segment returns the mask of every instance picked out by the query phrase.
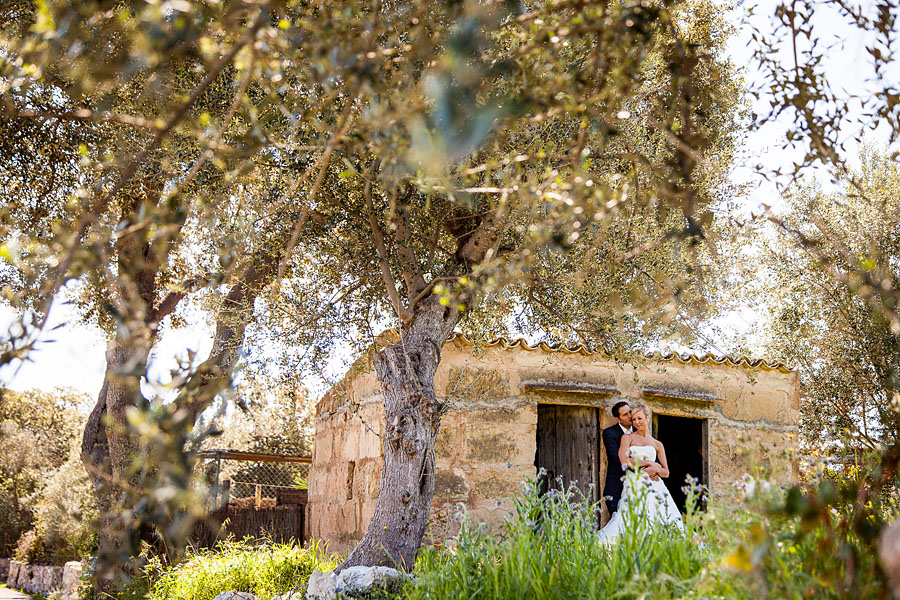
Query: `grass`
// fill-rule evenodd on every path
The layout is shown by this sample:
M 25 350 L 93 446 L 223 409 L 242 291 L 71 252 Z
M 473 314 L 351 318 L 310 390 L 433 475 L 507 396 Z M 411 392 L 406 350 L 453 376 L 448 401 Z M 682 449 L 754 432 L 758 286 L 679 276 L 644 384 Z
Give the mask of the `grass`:
M 539 495 L 535 482 L 528 482 L 515 501 L 515 509 L 500 532 L 492 534 L 462 518 L 461 532 L 452 547 L 422 549 L 412 579 L 396 594 L 373 590 L 362 597 L 369 599 L 418 600 L 570 599 L 607 598 L 619 600 L 657 599 L 858 598 L 890 598 L 886 582 L 878 566 L 874 544 L 879 529 L 900 514 L 896 501 L 872 506 L 865 519 L 874 519 L 868 533 L 852 515 L 851 490 L 826 503 L 827 494 L 810 497 L 821 503 L 821 516 L 816 518 L 809 505 L 798 504 L 796 493 L 772 485 L 735 504 L 711 501 L 708 511 L 688 510 L 684 532 L 652 528 L 635 513 L 626 519 L 632 525 L 614 544 L 598 545 L 591 506 L 572 502 L 576 490 Z M 312 569 L 331 570 L 339 557 L 326 558 L 320 547 L 301 549 L 296 546 L 229 542 L 212 551 L 196 553 L 176 567 L 150 569 L 152 585 L 146 597 L 152 600 L 209 600 L 224 590 L 249 591 L 262 600 L 294 589 L 303 592 Z
M 690 509 L 685 517 L 685 533 L 652 528 L 632 514 L 628 531 L 613 544 L 598 546 L 590 510 L 570 508 L 571 494 L 549 494 L 541 499 L 532 483 L 527 485 L 524 494 L 517 498 L 514 513 L 498 536 L 464 523 L 455 550 L 423 549 L 416 566 L 416 577 L 400 594 L 406 600 L 550 599 L 613 598 L 618 600 L 659 599 L 808 599 L 889 599 L 890 593 L 878 563 L 872 535 L 879 527 L 868 534 L 858 526 L 849 527 L 852 504 L 840 503 L 824 512 L 825 518 L 792 509 L 794 492 L 773 485 L 733 505 L 714 501 L 705 513 Z M 897 503 L 881 507 L 880 523 L 888 522 L 900 515 Z
M 304 594 L 308 579 L 313 570 L 330 571 L 338 564 L 336 557 L 329 558 L 325 555 L 323 546 L 313 544 L 310 548 L 302 548 L 294 544 L 274 544 L 254 545 L 248 542 L 227 541 L 212 550 L 195 552 L 176 567 L 162 568 L 152 561 L 146 570 L 151 583 L 146 597 L 152 600 L 211 600 L 219 593 L 229 590 L 250 592 L 262 600 L 268 600 L 276 595 L 296 590 Z
M 563 598 L 676 598 L 689 594 L 697 577 L 709 560 L 705 536 L 697 529 L 698 515 L 693 511 L 687 515 L 685 535 L 656 528 L 652 530 L 634 514 L 634 526 L 613 545 L 598 546 L 592 511 L 582 505 L 574 510 L 568 504 L 576 490 L 539 496 L 534 483 L 528 483 L 524 494 L 516 498 L 514 514 L 500 535 L 488 535 L 481 529 L 464 523 L 454 551 L 425 549 L 418 560 L 415 580 L 403 590 L 408 600 L 442 599 Z

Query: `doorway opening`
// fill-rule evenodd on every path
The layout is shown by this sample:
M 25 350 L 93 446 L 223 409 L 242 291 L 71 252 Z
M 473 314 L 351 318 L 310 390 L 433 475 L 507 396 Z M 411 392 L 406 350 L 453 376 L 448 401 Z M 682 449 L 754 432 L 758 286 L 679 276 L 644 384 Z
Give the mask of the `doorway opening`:
M 598 485 L 599 471 L 599 416 L 598 409 L 594 407 L 569 405 L 538 404 L 537 438 L 535 464 L 539 472 L 543 468 L 545 472 L 541 482 L 542 493 L 552 488 L 560 489 L 560 479 L 564 490 L 573 481 L 588 502 L 598 502 L 603 485 Z
M 685 512 L 686 495 L 684 489 L 687 476 L 694 478 L 701 484 L 708 487 L 709 483 L 708 440 L 708 419 L 673 416 L 657 414 L 653 416 L 655 436 L 664 445 L 670 474 L 664 481 L 680 511 Z

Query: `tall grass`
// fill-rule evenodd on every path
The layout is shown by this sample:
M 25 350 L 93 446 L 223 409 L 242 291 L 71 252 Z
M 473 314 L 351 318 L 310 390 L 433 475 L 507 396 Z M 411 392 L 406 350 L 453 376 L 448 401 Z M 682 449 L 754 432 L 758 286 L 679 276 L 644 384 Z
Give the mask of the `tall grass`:
M 571 502 L 576 489 L 565 493 L 551 492 L 541 497 L 534 482 L 529 482 L 523 494 L 516 498 L 514 512 L 499 535 L 489 535 L 482 529 L 464 523 L 454 552 L 428 549 L 423 551 L 417 563 L 415 580 L 403 590 L 409 600 L 439 599 L 566 598 L 681 598 L 696 588 L 695 581 L 709 560 L 706 536 L 697 529 L 697 513 L 693 510 L 686 516 L 686 533 L 648 526 L 644 523 L 631 528 L 612 545 L 598 545 L 593 508 L 583 502 L 574 509 Z M 635 524 L 641 519 L 629 519 Z
M 267 600 L 275 595 L 295 590 L 305 593 L 307 581 L 313 570 L 330 571 L 338 564 L 337 557 L 326 557 L 323 546 L 314 544 L 307 548 L 302 548 L 294 544 L 272 544 L 256 545 L 246 542 L 229 541 L 221 544 L 215 549 L 196 552 L 175 567 L 163 568 L 151 562 L 147 570 L 152 583 L 147 597 L 151 600 L 211 600 L 219 593 L 229 590 L 250 592 L 262 600 Z
M 801 500 L 796 489 L 762 483 L 735 504 L 711 501 L 707 512 L 696 511 L 697 489 L 690 491 L 684 532 L 653 526 L 639 518 L 639 507 L 626 517 L 627 531 L 610 545 L 598 544 L 593 510 L 574 489 L 540 495 L 536 482 L 528 482 L 514 501 L 514 510 L 501 532 L 493 535 L 464 521 L 454 549 L 423 549 L 416 564 L 415 575 L 398 593 L 372 591 L 360 597 L 412 600 L 546 599 L 609 598 L 624 600 L 644 598 L 726 599 L 889 598 L 887 583 L 877 561 L 873 538 L 884 524 L 900 515 L 896 485 L 886 502 L 870 506 L 864 522 L 854 519 L 853 488 L 828 492 L 832 483 L 825 479 L 822 490 Z M 312 569 L 327 571 L 336 567 L 336 558 L 326 558 L 319 546 L 304 550 L 294 545 L 267 544 L 260 547 L 231 541 L 212 551 L 198 552 L 176 567 L 151 569 L 150 600 L 210 600 L 219 592 L 231 589 L 250 592 L 264 600 L 293 589 L 303 592 Z

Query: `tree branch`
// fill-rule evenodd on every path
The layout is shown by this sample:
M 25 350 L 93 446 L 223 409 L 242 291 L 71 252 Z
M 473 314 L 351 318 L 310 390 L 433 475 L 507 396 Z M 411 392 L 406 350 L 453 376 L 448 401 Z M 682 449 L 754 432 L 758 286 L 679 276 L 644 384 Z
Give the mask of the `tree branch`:
M 334 150 L 347 134 L 352 124 L 352 110 L 354 101 L 350 99 L 343 114 L 341 127 L 329 143 L 325 151 L 317 160 L 304 174 L 301 181 L 307 178 L 312 169 L 319 167 L 319 171 L 308 196 L 308 199 L 303 208 L 301 216 L 294 228 L 286 249 L 278 264 L 277 279 L 282 279 L 288 260 L 294 249 L 301 233 L 305 226 L 309 213 L 316 198 Z M 296 189 L 300 182 L 291 188 Z
M 407 324 L 412 318 L 412 312 L 407 308 L 403 306 L 388 260 L 388 255 L 383 233 L 378 223 L 372 199 L 371 178 L 366 178 L 364 186 L 364 196 L 369 226 L 372 232 L 378 260 L 380 271 L 390 302 L 401 321 Z
M 257 252 L 242 274 L 232 286 L 223 302 L 217 321 L 213 346 L 209 356 L 186 382 L 175 401 L 178 407 L 189 411 L 192 422 L 205 410 L 216 396 L 230 386 L 232 371 L 239 355 L 239 350 L 243 343 L 245 330 L 252 314 L 254 302 L 260 291 L 273 281 L 280 263 L 278 254 L 286 252 L 287 233 L 289 229 L 285 228 L 274 234 L 268 245 Z
M 392 222 L 394 229 L 394 239 L 401 265 L 403 277 L 406 285 L 408 305 L 411 311 L 415 303 L 412 299 L 417 296 L 426 285 L 420 265 L 408 244 L 411 237 L 409 225 L 409 208 L 407 204 L 397 207 L 396 196 L 392 195 L 393 213 Z
M 161 128 L 157 130 L 148 143 L 128 164 L 112 189 L 95 201 L 90 210 L 80 218 L 75 227 L 70 247 L 59 262 L 56 276 L 47 292 L 48 297 L 43 306 L 43 315 L 39 329 L 43 329 L 46 324 L 53 298 L 66 279 L 78 245 L 90 225 L 95 222 L 99 215 L 133 177 L 143 163 L 159 146 L 165 137 L 186 115 L 199 98 L 216 79 L 242 48 L 252 40 L 265 22 L 267 11 L 261 10 L 240 40 L 234 43 L 231 49 L 217 61 L 187 99 Z

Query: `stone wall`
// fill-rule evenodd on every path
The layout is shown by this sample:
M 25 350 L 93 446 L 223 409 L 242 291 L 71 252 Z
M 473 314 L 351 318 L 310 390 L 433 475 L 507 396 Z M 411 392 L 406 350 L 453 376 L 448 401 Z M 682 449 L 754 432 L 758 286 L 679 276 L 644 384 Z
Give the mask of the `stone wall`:
M 6 578 L 6 582 L 9 587 L 22 590 L 27 593 L 49 594 L 53 592 L 61 592 L 59 600 L 78 600 L 78 589 L 83 569 L 82 563 L 75 561 L 66 563 L 65 566 L 32 565 L 18 561 L 8 561 L 8 572 Z
M 470 521 L 483 523 L 494 530 L 509 513 L 520 482 L 535 475 L 537 411 L 538 403 L 573 404 L 599 407 L 603 428 L 614 422 L 608 410 L 616 401 L 643 402 L 658 414 L 708 419 L 710 480 L 713 493 L 727 493 L 733 482 L 762 463 L 774 470 L 781 481 L 793 480 L 795 474 L 788 449 L 799 413 L 798 375 L 776 364 L 658 356 L 636 364 L 621 363 L 580 350 L 572 351 L 503 343 L 476 352 L 459 336 L 445 346 L 435 381 L 437 395 L 448 405 L 435 446 L 437 465 L 435 492 L 426 543 L 450 538 L 458 532 L 457 511 L 464 506 Z M 324 396 L 317 409 L 316 432 L 311 471 L 308 521 L 311 537 L 330 541 L 332 550 L 346 550 L 362 537 L 374 511 L 382 465 L 383 408 L 378 383 L 367 361 L 361 361 L 341 383 Z M 599 481 L 605 478 L 605 456 L 601 458 Z

